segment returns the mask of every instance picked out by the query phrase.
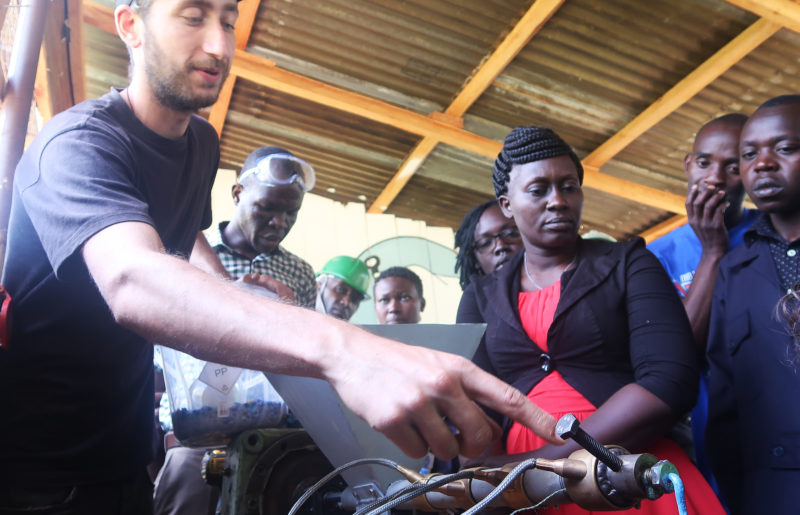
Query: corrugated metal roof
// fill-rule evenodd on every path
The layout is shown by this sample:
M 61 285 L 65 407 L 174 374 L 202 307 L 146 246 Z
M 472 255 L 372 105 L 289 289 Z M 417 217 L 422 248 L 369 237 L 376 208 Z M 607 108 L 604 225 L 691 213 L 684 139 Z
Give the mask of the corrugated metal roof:
M 591 153 L 759 18 L 722 0 L 677 0 L 653 2 L 634 0 L 567 0 L 465 113 L 463 130 L 500 142 L 513 126 L 534 124 L 551 126 L 583 156 Z M 423 115 L 444 110 L 531 6 L 530 0 L 496 1 L 460 0 L 325 0 L 261 0 L 246 52 L 274 61 L 279 68 Z M 238 168 L 251 150 L 265 144 L 280 144 L 312 162 L 319 173 L 316 193 L 344 202 L 361 201 L 371 205 L 422 137 L 238 77 L 221 137 L 222 167 Z M 800 35 L 784 28 L 627 146 L 600 168 L 602 173 L 683 196 L 687 187 L 681 163 L 700 124 L 728 111 L 751 112 L 760 102 L 778 94 L 800 91 Z M 465 149 L 439 143 L 393 202 L 387 212 L 454 227 L 472 206 L 491 197 L 492 159 Z M 594 228 L 624 239 L 674 216 L 670 212 L 586 187 L 583 229 Z M 85 32 L 89 96 L 104 94 L 110 84 L 125 85 L 127 54 L 117 37 L 87 25 Z M 100 0 L 100 4 L 110 9 L 114 0 Z

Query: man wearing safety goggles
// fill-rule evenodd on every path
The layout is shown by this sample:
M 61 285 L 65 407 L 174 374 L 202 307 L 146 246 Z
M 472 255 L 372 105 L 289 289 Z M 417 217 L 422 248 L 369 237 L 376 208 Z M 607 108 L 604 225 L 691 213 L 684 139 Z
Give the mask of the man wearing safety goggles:
M 283 248 L 280 244 L 288 234 L 295 222 L 305 193 L 314 186 L 315 174 L 311 165 L 279 147 L 270 146 L 256 149 L 246 159 L 237 182 L 231 189 L 236 210 L 230 222 L 222 222 L 216 230 L 208 236 L 209 242 L 228 273 L 235 279 L 249 273 L 266 274 L 286 285 L 294 294 L 294 303 L 301 306 L 313 308 L 315 304 L 316 287 L 313 269 L 306 261 Z
M 316 287 L 313 269 L 309 263 L 279 245 L 295 223 L 305 192 L 313 187 L 315 180 L 313 168 L 308 163 L 297 158 L 288 151 L 279 147 L 270 146 L 255 149 L 245 161 L 237 182 L 232 186 L 232 195 L 236 210 L 231 221 L 221 222 L 206 238 L 225 269 L 232 279 L 239 281 L 248 275 L 269 276 L 279 283 L 267 287 L 287 302 L 310 308 L 315 307 Z M 220 493 L 206 483 L 198 473 L 206 449 L 194 449 L 172 444 L 167 453 L 167 458 L 155 484 L 154 501 L 156 515 L 213 512 Z M 162 397 L 160 410 L 166 432 L 172 427 L 168 400 Z

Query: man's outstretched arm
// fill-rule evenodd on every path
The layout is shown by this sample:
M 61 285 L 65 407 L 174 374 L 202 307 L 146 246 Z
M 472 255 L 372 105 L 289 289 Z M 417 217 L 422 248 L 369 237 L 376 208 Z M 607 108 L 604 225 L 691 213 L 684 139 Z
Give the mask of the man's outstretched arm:
M 476 456 L 501 432 L 476 403 L 480 403 L 530 427 L 537 434 L 556 443 L 561 441 L 554 434 L 555 419 L 535 406 L 517 390 L 457 356 L 402 344 L 376 336 L 355 326 L 312 311 L 253 296 L 165 252 L 155 229 L 144 223 L 130 222 L 113 225 L 92 236 L 81 249 L 86 265 L 119 324 L 155 342 L 175 348 L 205 360 L 278 373 L 326 379 L 355 413 L 395 442 L 407 455 L 422 456 L 429 448 L 443 460 L 457 455 Z M 443 420 L 445 416 L 460 432 L 454 436 Z

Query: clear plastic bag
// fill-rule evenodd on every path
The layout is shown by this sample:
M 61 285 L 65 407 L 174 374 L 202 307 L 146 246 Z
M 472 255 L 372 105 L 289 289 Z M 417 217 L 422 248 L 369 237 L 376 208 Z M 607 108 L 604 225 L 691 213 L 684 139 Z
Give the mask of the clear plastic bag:
M 226 445 L 237 433 L 245 430 L 269 427 L 281 427 L 285 425 L 288 413 L 286 404 L 262 372 L 206 362 L 170 348 L 161 347 L 164 374 L 175 436 L 185 445 L 197 447 Z

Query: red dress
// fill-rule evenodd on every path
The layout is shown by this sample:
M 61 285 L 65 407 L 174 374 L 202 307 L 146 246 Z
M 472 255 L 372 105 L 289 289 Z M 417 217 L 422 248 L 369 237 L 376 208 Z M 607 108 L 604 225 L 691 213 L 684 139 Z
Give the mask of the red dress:
M 685 487 L 688 514 L 707 515 L 726 514 L 708 484 L 683 450 L 672 440 L 664 438 L 646 451 L 662 459 L 669 459 L 678 469 Z M 593 414 L 596 409 L 586 398 L 566 382 L 558 371 L 553 371 L 531 389 L 527 397 L 544 410 L 552 414 L 557 419 L 567 413 L 572 413 L 581 421 Z M 547 333 L 552 322 L 560 297 L 560 280 L 549 287 L 533 292 L 523 292 L 519 293 L 518 306 L 522 325 L 528 335 L 543 351 L 548 352 Z M 514 422 L 506 439 L 506 452 L 510 454 L 532 451 L 548 443 L 521 425 Z M 643 501 L 639 513 L 650 515 L 675 515 L 677 511 L 674 495 L 668 494 L 655 501 Z M 572 504 L 556 507 L 540 508 L 537 514 L 566 515 L 595 513 Z

